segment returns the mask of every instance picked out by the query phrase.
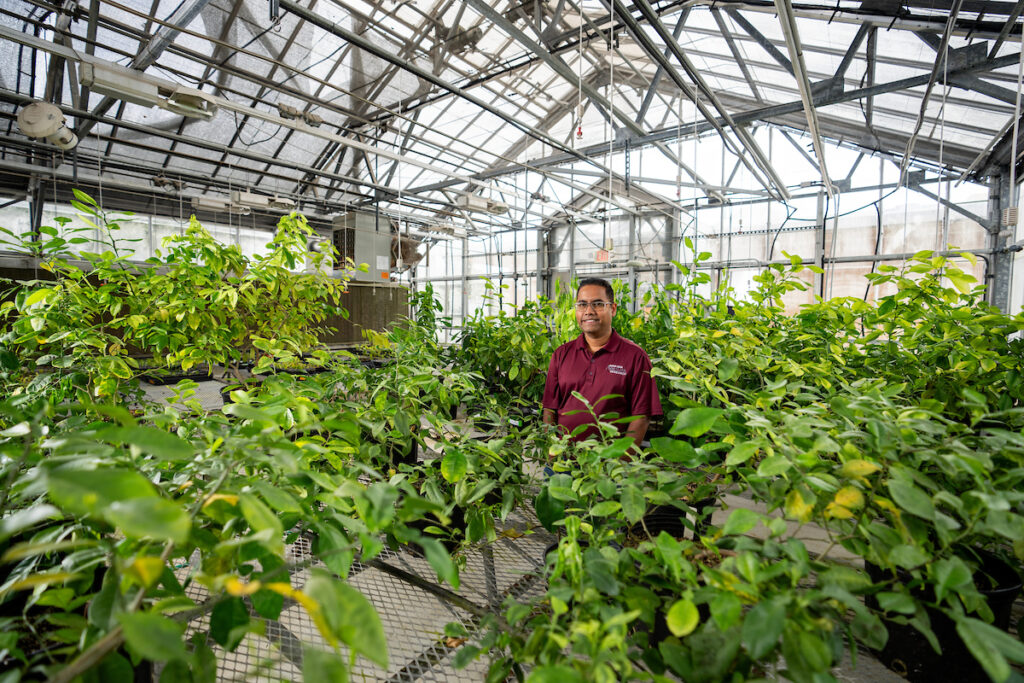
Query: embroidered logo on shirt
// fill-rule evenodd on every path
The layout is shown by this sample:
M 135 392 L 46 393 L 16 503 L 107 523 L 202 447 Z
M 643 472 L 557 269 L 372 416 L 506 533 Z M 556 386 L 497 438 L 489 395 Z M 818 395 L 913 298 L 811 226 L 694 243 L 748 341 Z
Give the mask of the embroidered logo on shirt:
M 627 375 L 627 371 L 623 366 L 614 364 L 609 364 L 607 367 L 610 373 L 623 376 Z

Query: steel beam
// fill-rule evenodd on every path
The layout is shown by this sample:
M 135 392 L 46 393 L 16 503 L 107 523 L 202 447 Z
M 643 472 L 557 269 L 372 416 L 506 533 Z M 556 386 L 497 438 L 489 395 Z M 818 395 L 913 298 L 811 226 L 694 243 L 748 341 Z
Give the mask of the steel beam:
M 642 104 L 636 118 L 636 123 L 640 125 L 645 117 L 654 95 L 665 72 L 665 68 L 660 62 L 657 68 L 646 93 Z M 686 7 L 680 14 L 672 34 L 674 39 L 678 40 L 680 34 L 684 26 L 690 12 L 690 8 Z M 666 59 L 669 57 L 669 49 L 666 47 L 663 54 Z
M 801 42 L 793 13 L 791 0 L 775 0 L 783 30 L 790 53 L 791 61 L 800 90 L 809 131 L 811 135 L 825 191 L 831 200 L 834 194 L 834 189 L 828 172 L 824 149 L 815 106 L 801 46 Z
M 329 21 L 315 14 L 293 0 L 281 0 L 281 7 L 315 26 L 349 42 L 361 49 L 399 67 L 428 82 L 464 99 L 494 115 L 519 130 L 540 141 L 588 163 L 592 162 L 543 132 L 522 123 L 503 111 L 461 88 L 448 83 L 429 72 L 390 53 L 386 48 L 374 44 L 370 41 L 334 22 Z
M 954 0 L 954 5 L 947 20 L 946 27 L 939 45 L 937 52 L 939 56 L 930 73 L 914 128 L 904 152 L 900 167 L 900 181 L 903 182 L 906 178 L 906 174 L 923 121 L 932 90 L 937 80 L 942 67 L 946 66 L 948 72 L 948 46 L 960 7 L 963 0 Z
M 990 232 L 994 229 L 998 229 L 998 222 L 993 224 L 992 219 L 980 216 L 958 205 L 953 202 L 926 189 L 920 184 L 907 184 L 908 188 L 939 203 L 953 211 L 983 226 L 986 230 Z
M 791 75 L 795 75 L 792 63 L 775 45 L 748 20 L 735 9 L 725 9 L 726 13 L 779 64 L 788 71 Z
M 173 41 L 180 32 L 180 28 L 188 25 L 202 10 L 211 0 L 184 0 L 166 21 L 153 35 L 149 41 L 132 61 L 129 67 L 141 72 L 154 63 L 162 53 Z M 96 116 L 103 116 L 118 100 L 105 95 L 92 112 Z M 84 139 L 91 130 L 95 119 L 88 119 L 76 131 L 79 138 Z
M 995 40 L 989 53 L 989 59 L 994 58 L 1002 45 L 1009 36 L 1024 8 L 1024 0 L 1018 0 L 1013 9 L 1008 16 L 1003 28 Z
M 604 97 L 585 82 L 581 82 L 577 75 L 572 70 L 560 57 L 552 55 L 545 47 L 531 38 L 482 0 L 464 0 L 483 16 L 516 41 L 539 57 L 548 66 L 570 84 L 577 84 L 594 105 L 604 110 L 612 119 L 616 119 L 626 126 L 633 135 L 642 135 L 645 131 L 624 113 L 615 107 L 613 103 Z
M 764 100 L 747 66 L 747 60 L 740 53 L 732 32 L 726 24 L 719 9 L 713 6 L 711 9 L 711 13 L 736 62 L 740 69 L 743 76 L 755 99 L 759 102 L 763 102 Z M 674 34 L 674 38 L 678 39 L 678 36 Z
M 636 0 L 634 5 L 660 36 L 674 58 L 684 69 L 704 96 L 710 100 L 724 122 L 719 123 L 709 109 L 701 100 L 694 88 L 684 81 L 676 69 L 660 51 L 633 16 L 622 0 L 601 0 L 622 19 L 636 42 L 643 48 L 646 53 L 664 67 L 667 74 L 695 105 L 705 119 L 722 137 L 723 145 L 736 155 L 767 190 L 784 198 L 788 198 L 788 191 L 757 144 L 745 129 L 738 126 L 700 75 L 646 0 Z M 725 130 L 726 125 L 734 132 L 741 144 L 735 143 Z M 743 153 L 743 147 L 756 159 L 753 164 Z

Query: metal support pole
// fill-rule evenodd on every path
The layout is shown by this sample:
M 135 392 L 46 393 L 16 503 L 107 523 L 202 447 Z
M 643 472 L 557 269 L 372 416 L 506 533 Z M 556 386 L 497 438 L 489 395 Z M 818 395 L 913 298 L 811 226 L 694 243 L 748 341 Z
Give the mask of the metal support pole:
M 825 194 L 824 190 L 820 190 L 817 199 L 817 221 L 820 229 L 815 232 L 814 253 L 814 264 L 823 269 L 825 265 L 825 239 L 826 235 L 825 212 Z M 823 274 L 814 273 L 814 290 L 817 295 L 824 298 L 825 292 L 825 278 Z
M 1009 169 L 1005 168 L 1001 174 L 992 177 L 989 198 L 989 214 L 992 227 L 989 232 L 989 245 L 994 251 L 993 264 L 990 273 L 992 281 L 988 291 L 988 301 L 1002 311 L 1008 313 L 1011 299 L 1011 290 L 1014 253 L 1007 250 L 1013 239 L 1014 231 L 1012 226 L 1003 227 L 1002 222 L 1002 210 L 1007 207 L 1014 206 L 1016 188 L 1010 186 Z
M 551 296 L 547 286 L 550 279 L 548 271 L 547 242 L 545 231 L 538 229 L 536 234 L 537 238 L 537 250 L 536 263 L 537 273 L 535 283 L 535 292 L 539 295 L 547 297 Z
M 461 305 L 462 322 L 463 326 L 468 313 L 468 293 L 467 289 L 468 281 L 467 275 L 468 265 L 468 239 L 464 236 L 461 241 L 462 245 L 462 250 L 461 263 L 462 267 L 461 272 Z
M 577 227 L 574 221 L 569 223 L 569 236 L 570 240 L 569 255 L 569 279 L 570 287 L 575 278 L 576 258 L 576 233 Z
M 636 216 L 629 216 L 629 222 L 627 256 L 629 286 L 632 294 L 630 304 L 630 312 L 636 315 L 638 302 L 638 285 L 636 268 L 634 264 L 636 239 L 637 221 Z

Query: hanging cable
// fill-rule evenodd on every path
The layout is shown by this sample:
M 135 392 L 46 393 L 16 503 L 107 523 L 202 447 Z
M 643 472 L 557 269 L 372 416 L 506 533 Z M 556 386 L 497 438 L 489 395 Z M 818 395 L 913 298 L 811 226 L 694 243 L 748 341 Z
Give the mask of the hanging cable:
M 1011 199 L 1010 204 L 1012 208 L 1018 207 L 1018 194 L 1016 188 L 1017 149 L 1020 113 L 1021 107 L 1021 97 L 1022 85 L 1024 85 L 1024 42 L 1022 42 L 1018 61 L 1018 74 L 1012 134 L 1010 169 L 1010 181 Z
M 926 113 L 928 102 L 938 76 L 940 63 L 936 62 L 930 75 L 921 103 L 920 111 L 916 120 L 913 132 L 908 141 L 907 146 L 901 161 L 899 182 L 900 186 L 905 183 L 907 170 Z M 944 63 L 944 57 L 947 53 L 948 46 L 963 0 L 954 0 L 940 43 L 938 51 Z

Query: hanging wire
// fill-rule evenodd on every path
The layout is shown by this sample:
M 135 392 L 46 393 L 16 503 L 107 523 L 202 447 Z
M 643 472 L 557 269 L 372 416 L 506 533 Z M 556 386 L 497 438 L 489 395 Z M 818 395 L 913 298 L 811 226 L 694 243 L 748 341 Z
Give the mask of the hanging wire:
M 1018 207 L 1018 195 L 1016 187 L 1017 148 L 1019 124 L 1021 105 L 1021 98 L 1022 84 L 1024 84 L 1024 39 L 1022 39 L 1019 51 L 1017 88 L 1016 93 L 1012 135 L 1010 169 L 1010 188 L 1011 194 L 1010 203 L 1011 207 Z
M 941 56 L 943 63 L 943 81 L 944 85 L 942 95 L 939 116 L 939 124 L 940 128 L 938 165 L 940 174 L 937 181 L 936 196 L 936 228 L 935 232 L 936 242 L 936 251 L 942 251 L 945 247 L 945 234 L 944 223 L 948 226 L 942 219 L 942 186 L 945 175 L 943 169 L 945 130 L 946 104 L 949 91 L 948 77 L 949 47 L 947 42 L 945 47 L 946 51 Z M 948 180 L 946 184 L 948 193 Z

